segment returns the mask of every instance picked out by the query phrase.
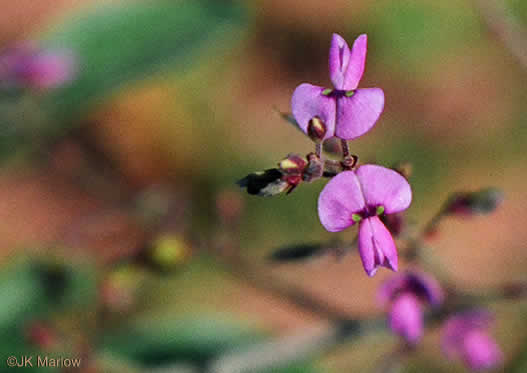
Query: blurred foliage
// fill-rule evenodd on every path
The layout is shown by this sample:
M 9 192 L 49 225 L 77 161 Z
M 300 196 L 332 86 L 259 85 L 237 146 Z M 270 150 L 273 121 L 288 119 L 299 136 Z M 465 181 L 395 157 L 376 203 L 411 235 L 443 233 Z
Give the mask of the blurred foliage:
M 231 350 L 241 350 L 253 344 L 263 340 L 262 336 L 236 323 L 223 321 L 219 316 L 212 318 L 198 318 L 174 320 L 148 320 L 135 323 L 120 331 L 107 334 L 104 338 L 104 344 L 102 352 L 104 356 L 115 356 L 117 360 L 124 359 L 129 360 L 145 368 L 164 366 L 170 367 L 174 363 L 185 363 L 204 370 L 212 360 Z M 278 366 L 257 373 L 273 372 L 278 373 L 315 372 L 308 363 L 301 362 L 292 362 L 282 366 Z
M 84 114 L 110 93 L 125 84 L 156 72 L 160 68 L 168 66 L 172 69 L 189 65 L 199 52 L 203 52 L 203 47 L 217 45 L 220 36 L 233 29 L 243 18 L 242 8 L 235 1 L 221 1 L 200 0 L 192 1 L 120 2 L 97 7 L 92 11 L 78 16 L 50 33 L 44 42 L 44 46 L 71 50 L 78 59 L 80 66 L 79 74 L 73 83 L 46 97 L 45 105 L 55 120 L 71 122 L 77 115 Z
M 100 266 L 37 257 L 10 261 L 0 271 L 0 332 L 10 337 L 1 339 L 0 351 L 23 356 L 38 350 L 27 342 L 26 325 L 35 320 L 52 320 L 66 329 L 81 329 L 94 339 L 94 352 L 104 370 L 114 372 L 201 367 L 224 352 L 242 349 L 270 336 L 239 321 L 225 322 L 216 312 L 207 318 L 207 311 L 228 313 L 229 321 L 240 318 L 281 333 L 318 322 L 230 275 L 210 253 L 217 249 L 232 250 L 304 285 L 323 299 L 362 314 L 379 311 L 371 305 L 372 281 L 366 283 L 357 256 L 349 256 L 341 263 L 326 262 L 329 271 L 316 263 L 276 266 L 272 264 L 311 258 L 327 251 L 321 243 L 336 237 L 321 228 L 316 212 L 317 197 L 325 182 L 303 185 L 291 195 L 264 199 L 238 194 L 245 211 L 236 223 L 224 223 L 216 210 L 217 196 L 250 171 L 272 167 L 289 152 L 312 152 L 312 144 L 301 132 L 288 128 L 295 120 L 285 113 L 280 121 L 273 108 L 288 112 L 291 91 L 302 81 L 323 82 L 327 77 L 327 44 L 333 31 L 351 40 L 359 33 L 368 32 L 369 44 L 366 80 L 386 90 L 387 104 L 383 117 L 371 134 L 351 143 L 363 164 L 373 162 L 389 166 L 396 161 L 410 161 L 414 169 L 411 181 L 414 199 L 410 213 L 418 222 L 434 215 L 432 210 L 454 190 L 476 190 L 483 185 L 499 185 L 507 194 L 507 212 L 481 229 L 501 233 L 499 245 L 492 242 L 492 265 L 521 270 L 525 265 L 512 250 L 513 264 L 503 252 L 515 245 L 523 249 L 525 240 L 516 223 L 524 217 L 525 114 L 525 73 L 480 19 L 471 2 L 441 2 L 399 1 L 318 3 L 314 1 L 262 1 L 249 6 L 241 0 L 187 0 L 125 1 L 91 3 L 38 36 L 42 46 L 71 50 L 77 56 L 79 76 L 69 84 L 50 92 L 13 92 L 0 98 L 0 109 L 3 125 L 0 140 L 2 158 L 57 141 L 73 127 L 91 126 L 85 143 L 93 142 L 100 158 L 93 164 L 94 174 L 75 161 L 75 151 L 56 157 L 54 143 L 43 152 L 55 166 L 43 171 L 63 183 L 71 183 L 97 198 L 84 200 L 68 193 L 51 206 L 37 203 L 25 212 L 20 212 L 21 201 L 38 193 L 18 180 L 3 187 L 1 201 L 6 200 L 3 231 L 9 249 L 20 235 L 12 225 L 52 225 L 70 198 L 73 202 L 72 224 L 104 241 L 106 222 L 95 229 L 84 224 L 87 214 L 110 207 L 129 213 L 128 197 L 135 192 L 134 176 L 140 175 L 138 186 L 166 182 L 171 208 L 166 199 L 137 206 L 150 239 L 144 250 L 151 263 L 124 263 L 124 267 Z M 479 245 L 465 239 L 471 232 L 459 232 L 451 262 L 460 263 L 462 277 L 479 279 L 482 272 L 457 256 L 469 247 L 480 257 Z M 442 362 L 434 340 L 433 356 L 424 354 L 408 364 L 405 371 L 449 371 L 448 363 Z M 101 279 L 108 282 L 110 315 L 102 331 L 91 320 L 101 306 L 97 286 Z M 355 367 L 356 344 L 337 351 L 346 371 Z M 527 1 L 507 0 L 512 13 L 527 26 Z M 370 369 L 386 344 L 366 347 L 360 354 Z M 301 362 L 268 372 L 313 372 L 313 364 Z M 489 211 L 497 200 L 495 193 L 479 195 L 480 211 Z M 519 360 L 511 364 L 511 372 L 525 371 L 525 355 L 520 347 Z M 102 250 L 125 251 L 118 238 L 116 246 L 101 244 Z M 43 202 L 62 192 L 52 184 Z M 122 177 L 123 183 L 107 194 L 104 188 Z M 343 241 L 354 236 L 348 231 L 342 233 Z M 180 217 L 166 222 L 172 212 Z M 93 182 L 108 177 L 107 184 Z M 89 204 L 89 212 L 77 207 Z M 70 229 L 67 213 L 65 232 Z
M 373 53 L 385 55 L 391 66 L 413 74 L 420 73 L 426 73 L 427 66 L 434 63 L 446 53 L 454 53 L 467 43 L 472 43 L 478 40 L 480 33 L 480 28 L 475 11 L 465 4 L 454 7 L 445 7 L 439 4 L 408 1 L 386 1 L 375 10 L 373 25 L 368 25 L 375 35 L 380 35 L 375 38 L 376 47 Z
M 255 335 L 235 324 L 223 322 L 217 318 L 203 319 L 196 318 L 187 320 L 148 320 L 134 324 L 114 333 L 108 333 L 104 338 L 104 344 L 102 348 L 105 353 L 114 354 L 140 363 L 146 366 L 151 366 L 167 364 L 175 362 L 188 362 L 202 366 L 218 354 L 238 346 L 254 341 Z
M 4 120 L 8 122 L 7 131 L 2 131 L 0 142 L 4 156 L 8 156 L 21 148 L 26 149 L 45 142 L 48 137 L 54 138 L 66 134 L 67 130 L 84 122 L 78 116 L 86 116 L 95 109 L 96 105 L 125 85 L 169 67 L 173 70 L 187 68 L 198 55 L 207 48 L 216 47 L 227 40 L 226 34 L 233 36 L 233 32 L 244 20 L 243 8 L 234 1 L 213 1 L 209 0 L 187 1 L 160 0 L 155 2 L 125 1 L 96 6 L 55 27 L 44 38 L 41 46 L 71 52 L 78 64 L 77 73 L 73 81 L 38 97 L 29 98 L 3 109 Z

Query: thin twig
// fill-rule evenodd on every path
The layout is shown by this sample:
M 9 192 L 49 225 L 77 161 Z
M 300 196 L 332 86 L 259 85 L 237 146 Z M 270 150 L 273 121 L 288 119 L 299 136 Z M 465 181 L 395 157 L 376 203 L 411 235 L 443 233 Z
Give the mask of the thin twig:
M 527 68 L 527 33 L 521 27 L 519 23 L 508 11 L 504 1 L 488 0 L 474 0 L 475 7 L 478 9 L 484 21 L 490 29 L 512 53 L 525 68 Z

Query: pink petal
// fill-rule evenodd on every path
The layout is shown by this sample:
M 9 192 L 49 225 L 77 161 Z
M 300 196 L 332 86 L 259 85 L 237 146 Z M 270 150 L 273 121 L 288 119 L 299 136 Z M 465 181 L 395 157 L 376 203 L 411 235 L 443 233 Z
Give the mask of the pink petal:
M 390 329 L 395 333 L 406 339 L 409 343 L 417 343 L 422 336 L 424 327 L 423 316 L 420 302 L 415 296 L 409 293 L 402 293 L 393 303 L 389 315 L 389 321 Z
M 503 360 L 503 355 L 499 347 L 496 343 L 486 332 L 479 330 L 474 330 L 469 332 L 465 335 L 463 340 L 462 355 L 464 361 L 474 371 L 486 370 L 498 366 Z
M 356 174 L 360 181 L 366 202 L 367 206 L 384 206 L 384 210 L 387 214 L 399 212 L 408 208 L 411 202 L 412 197 L 412 193 L 410 185 L 404 177 L 395 171 L 378 165 L 363 165 L 357 169 Z
M 340 231 L 356 223 L 352 220 L 352 214 L 358 213 L 365 208 L 365 204 L 358 178 L 353 171 L 346 171 L 339 174 L 329 181 L 319 195 L 318 204 L 318 211 L 320 220 L 325 229 L 331 232 L 335 232 Z
M 384 106 L 384 94 L 382 89 L 378 88 L 367 88 L 363 89 L 357 89 L 351 97 L 342 96 L 338 98 L 337 109 L 337 114 L 335 133 L 337 137 L 347 140 L 352 140 L 368 132 L 375 124 L 383 110 Z
M 486 331 L 491 325 L 493 321 L 493 316 L 488 310 L 471 310 L 456 314 L 448 319 L 443 325 L 441 335 L 441 341 L 442 349 L 446 356 L 452 359 L 456 357 L 460 352 L 462 343 L 467 333 L 476 330 Z
M 398 261 L 396 247 L 391 234 L 377 216 L 373 216 L 360 221 L 359 230 L 358 246 L 363 266 L 367 274 L 371 277 L 377 272 L 379 266 L 383 266 L 391 269 L 397 272 L 398 266 Z
M 351 52 L 349 47 L 347 43 L 341 36 L 337 34 L 333 34 L 330 47 L 329 56 L 329 68 L 330 78 L 333 84 L 336 89 L 343 90 L 345 78 L 345 74 L 350 60 Z
M 377 292 L 377 300 L 380 306 L 385 307 L 391 303 L 395 296 L 395 295 L 399 294 L 402 290 L 406 290 L 407 280 L 406 273 L 402 274 L 396 274 L 388 278 L 382 284 L 379 288 Z
M 322 92 L 325 88 L 312 85 L 307 83 L 303 83 L 296 88 L 293 94 L 291 103 L 292 113 L 303 132 L 307 134 L 308 123 L 313 117 L 317 116 L 326 124 L 326 134 L 324 139 L 326 139 L 334 136 L 336 102 L 334 97 L 322 95 Z
M 331 81 L 336 89 L 343 90 L 352 90 L 356 89 L 363 75 L 365 64 L 367 48 L 367 35 L 363 34 L 356 39 L 351 50 L 345 40 L 339 34 L 333 34 L 330 48 L 329 59 L 329 69 Z

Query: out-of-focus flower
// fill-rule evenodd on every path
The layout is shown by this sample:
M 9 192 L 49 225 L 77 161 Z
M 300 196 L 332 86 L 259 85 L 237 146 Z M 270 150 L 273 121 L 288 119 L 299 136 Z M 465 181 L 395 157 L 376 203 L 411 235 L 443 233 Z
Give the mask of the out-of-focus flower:
M 488 331 L 493 321 L 493 317 L 489 312 L 482 310 L 468 311 L 456 315 L 447 320 L 442 330 L 442 348 L 447 357 L 451 359 L 461 358 L 469 368 L 475 371 L 479 371 L 493 368 L 501 364 L 503 360 L 503 355 L 501 350 L 493 338 L 489 335 Z
M 426 306 L 438 307 L 443 301 L 444 295 L 439 283 L 434 278 L 427 274 L 418 272 L 408 272 L 390 278 L 380 287 L 378 297 L 381 304 L 385 307 L 389 308 L 389 315 L 388 317 L 390 329 L 396 334 L 402 337 L 408 342 L 414 344 L 418 342 L 421 338 L 424 330 L 423 309 Z
M 41 321 L 35 321 L 30 324 L 26 330 L 26 337 L 29 343 L 39 348 L 39 349 L 48 350 L 56 346 L 59 342 L 59 337 L 56 332 L 52 327 Z
M 360 80 L 364 71 L 367 47 L 367 37 L 364 33 L 356 39 L 351 50 L 345 40 L 339 35 L 333 33 L 329 55 L 329 70 L 334 89 L 329 89 L 307 83 L 303 83 L 296 88 L 292 97 L 292 112 L 301 129 L 315 141 L 325 140 L 334 136 L 346 140 L 354 139 L 368 132 L 374 125 L 382 112 L 384 105 L 384 94 L 381 88 L 371 88 L 357 89 Z
M 76 71 L 76 64 L 72 54 L 67 51 L 61 50 L 41 49 L 29 44 L 21 44 L 5 51 L 0 57 L 0 80 L 6 82 L 11 85 L 38 90 L 46 90 L 56 88 L 64 84 L 73 79 Z
M 390 214 L 402 211 L 409 207 L 412 197 L 411 187 L 405 178 L 395 171 L 376 165 L 364 165 L 353 171 L 346 171 L 339 174 L 326 185 L 319 196 L 318 205 L 319 218 L 323 226 L 330 232 L 336 232 L 341 231 L 359 222 L 359 229 L 358 248 L 365 271 L 370 277 L 375 274 L 380 265 L 397 271 L 398 265 L 398 258 L 395 244 L 391 234 L 379 218 L 382 213 Z

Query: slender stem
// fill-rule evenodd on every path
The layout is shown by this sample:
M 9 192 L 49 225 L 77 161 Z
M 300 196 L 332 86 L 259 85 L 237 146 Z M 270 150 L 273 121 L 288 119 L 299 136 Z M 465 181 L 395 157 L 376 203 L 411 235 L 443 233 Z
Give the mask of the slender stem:
M 349 157 L 350 153 L 348 144 L 346 140 L 341 139 L 342 154 L 343 158 Z
M 437 228 L 441 220 L 446 216 L 445 211 L 442 207 L 428 222 L 427 222 L 418 237 L 421 240 L 425 238 L 429 234 L 433 233 Z
M 242 279 L 254 287 L 258 289 L 264 290 L 310 313 L 323 319 L 338 322 L 350 319 L 350 315 L 324 301 L 312 296 L 311 294 L 298 287 L 279 280 L 269 273 L 268 269 L 262 269 L 257 266 L 248 263 L 236 255 L 226 255 L 216 256 L 222 263 L 230 273 Z
M 321 158 L 322 150 L 322 146 L 323 146 L 322 142 L 318 142 L 317 144 L 316 142 L 315 149 L 315 153 L 318 158 Z
M 474 5 L 479 11 L 483 20 L 491 31 L 495 34 L 525 68 L 527 68 L 527 45 L 525 42 L 527 39 L 527 32 L 521 28 L 520 24 L 508 11 L 506 7 L 505 2 L 493 0 L 474 0 Z

